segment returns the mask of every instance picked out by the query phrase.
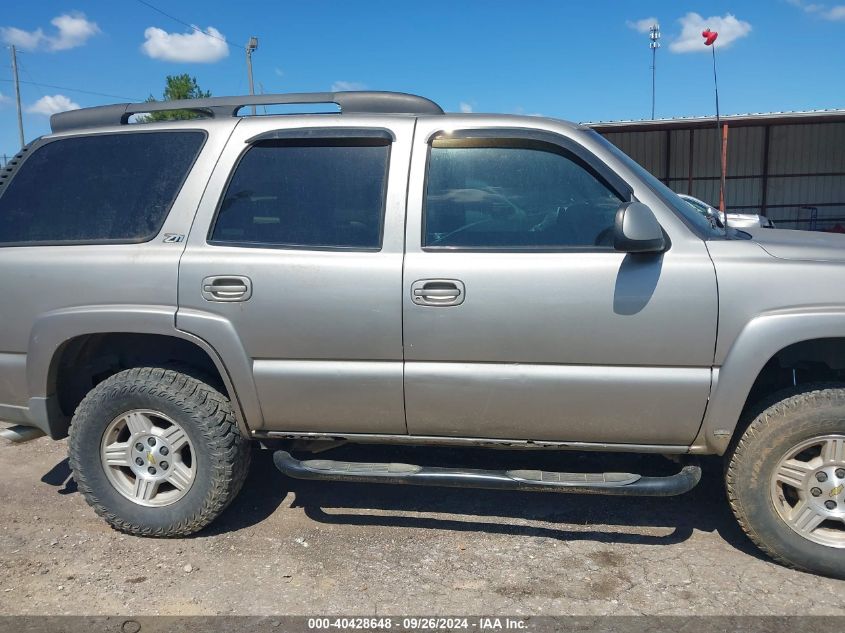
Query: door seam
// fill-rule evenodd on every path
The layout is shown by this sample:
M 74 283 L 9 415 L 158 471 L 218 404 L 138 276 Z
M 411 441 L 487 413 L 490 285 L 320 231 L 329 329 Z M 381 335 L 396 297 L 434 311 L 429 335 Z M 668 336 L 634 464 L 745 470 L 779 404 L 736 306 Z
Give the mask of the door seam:
M 408 423 L 406 389 L 406 370 L 404 305 L 405 297 L 405 270 L 407 251 L 408 213 L 410 184 L 415 147 L 418 120 L 415 116 L 411 134 L 410 148 L 406 180 L 404 208 L 402 250 L 400 280 L 400 322 L 402 359 L 401 357 L 402 371 L 401 375 L 402 383 L 403 417 L 405 424 L 405 434 L 410 435 Z

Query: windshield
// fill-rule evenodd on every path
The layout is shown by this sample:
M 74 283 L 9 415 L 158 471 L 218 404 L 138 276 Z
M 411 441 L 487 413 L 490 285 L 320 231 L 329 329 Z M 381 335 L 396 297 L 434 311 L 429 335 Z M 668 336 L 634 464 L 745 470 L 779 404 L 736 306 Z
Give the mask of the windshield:
M 696 209 L 681 198 L 648 171 L 609 141 L 593 130 L 588 130 L 589 134 L 630 169 L 668 206 L 691 228 L 703 237 L 725 237 L 725 231 L 716 226 Z
M 698 211 L 702 214 L 706 216 L 710 214 L 710 210 L 706 204 L 696 199 L 692 198 L 682 197 L 682 201 L 683 200 L 694 207 Z
M 702 201 L 690 196 L 679 195 L 680 198 L 692 206 L 697 211 L 703 215 L 710 223 L 720 228 L 724 228 L 724 215 Z

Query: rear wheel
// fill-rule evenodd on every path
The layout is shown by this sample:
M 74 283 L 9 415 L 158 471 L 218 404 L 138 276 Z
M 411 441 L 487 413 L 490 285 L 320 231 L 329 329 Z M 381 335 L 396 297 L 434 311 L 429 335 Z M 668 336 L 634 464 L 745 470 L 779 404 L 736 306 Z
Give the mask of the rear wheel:
M 190 534 L 208 525 L 232 501 L 242 485 L 250 462 L 249 442 L 239 434 L 228 399 L 202 379 L 167 368 L 137 368 L 120 372 L 95 387 L 78 407 L 70 428 L 69 457 L 75 480 L 89 505 L 116 529 L 133 534 L 155 536 L 180 536 Z
M 791 567 L 845 579 L 845 388 L 839 385 L 817 385 L 782 394 L 753 420 L 739 440 L 730 456 L 726 477 L 727 492 L 733 510 L 742 528 L 758 546 L 776 560 Z

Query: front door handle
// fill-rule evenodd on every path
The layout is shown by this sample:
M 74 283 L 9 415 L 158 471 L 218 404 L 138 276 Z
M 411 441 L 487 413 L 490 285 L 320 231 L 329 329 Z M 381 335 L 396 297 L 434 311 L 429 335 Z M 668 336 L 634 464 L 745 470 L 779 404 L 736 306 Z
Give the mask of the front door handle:
M 427 279 L 415 281 L 411 286 L 411 294 L 412 300 L 415 304 L 429 306 L 453 306 L 460 305 L 465 300 L 465 287 L 462 281 L 451 279 Z
M 242 302 L 247 301 L 251 298 L 252 292 L 252 284 L 250 278 L 243 276 L 211 276 L 203 279 L 202 284 L 202 295 L 205 300 L 215 302 Z

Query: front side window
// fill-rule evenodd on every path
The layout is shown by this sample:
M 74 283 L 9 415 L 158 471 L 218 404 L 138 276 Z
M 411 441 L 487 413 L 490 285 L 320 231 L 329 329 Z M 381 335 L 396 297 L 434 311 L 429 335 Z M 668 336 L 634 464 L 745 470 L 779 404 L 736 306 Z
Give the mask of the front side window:
M 24 162 L 0 197 L 0 245 L 59 244 L 147 241 L 158 234 L 173 203 L 204 142 L 205 133 L 200 131 L 174 131 L 107 134 L 65 138 L 48 142 L 35 150 Z
M 622 199 L 603 179 L 577 158 L 550 144 L 445 139 L 433 141 L 430 153 L 425 208 L 424 248 L 509 249 L 612 248 L 615 216 Z
M 380 249 L 389 153 L 389 143 L 380 139 L 327 139 L 323 140 L 292 140 L 259 142 L 248 150 L 238 165 L 225 192 L 210 240 L 214 244 L 308 248 Z

